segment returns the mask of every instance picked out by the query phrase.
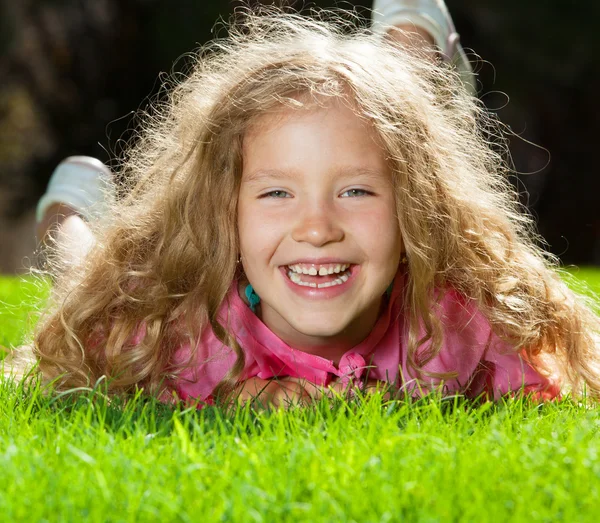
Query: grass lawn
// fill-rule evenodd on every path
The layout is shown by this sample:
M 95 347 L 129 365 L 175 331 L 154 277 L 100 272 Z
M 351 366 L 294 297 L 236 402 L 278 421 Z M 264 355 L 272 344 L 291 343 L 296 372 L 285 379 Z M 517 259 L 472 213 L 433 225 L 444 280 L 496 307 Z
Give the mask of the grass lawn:
M 519 400 L 476 405 L 457 400 L 426 399 L 415 403 L 383 401 L 380 396 L 289 411 L 254 412 L 247 408 L 229 414 L 212 407 L 201 411 L 163 406 L 141 396 L 124 405 L 110 404 L 98 393 L 49 396 L 36 389 L 0 381 L 0 521 L 248 521 L 252 522 L 309 521 L 596 521 L 600 520 L 600 411 L 566 401 L 538 406 Z M 34 321 L 35 301 L 47 291 L 46 286 L 13 278 L 0 279 L 0 345 L 17 345 Z M 600 293 L 600 270 L 587 269 L 574 273 Z

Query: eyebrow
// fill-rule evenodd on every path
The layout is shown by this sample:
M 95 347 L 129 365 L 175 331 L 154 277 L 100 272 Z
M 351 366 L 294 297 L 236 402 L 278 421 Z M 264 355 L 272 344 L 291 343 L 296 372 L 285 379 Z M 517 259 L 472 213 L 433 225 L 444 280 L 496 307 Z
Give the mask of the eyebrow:
M 267 179 L 271 179 L 275 178 L 280 179 L 293 179 L 298 177 L 299 173 L 294 170 L 261 169 L 257 169 L 246 176 L 244 176 L 246 182 L 259 182 Z
M 287 169 L 283 170 L 273 169 L 259 169 L 252 172 L 246 176 L 244 181 L 254 183 L 276 178 L 277 179 L 293 180 L 301 176 L 300 172 L 295 169 Z M 359 176 L 369 178 L 375 178 L 379 179 L 386 174 L 382 171 L 366 168 L 343 167 L 338 169 L 336 175 L 337 178 L 346 178 Z

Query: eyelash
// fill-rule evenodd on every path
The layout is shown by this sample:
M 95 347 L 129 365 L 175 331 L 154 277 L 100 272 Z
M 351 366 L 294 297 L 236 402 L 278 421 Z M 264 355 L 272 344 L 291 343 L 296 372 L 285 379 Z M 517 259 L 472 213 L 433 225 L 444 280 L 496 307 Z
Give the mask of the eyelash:
M 259 197 L 264 198 L 273 198 L 277 199 L 281 198 L 285 198 L 289 196 L 289 193 L 283 190 L 274 190 L 264 194 Z M 358 188 L 352 188 L 343 192 L 342 195 L 348 193 L 352 192 L 357 193 L 355 192 L 363 193 L 358 195 L 354 194 L 354 196 L 348 196 L 350 197 L 354 197 L 369 196 L 374 194 L 366 190 Z M 276 194 L 284 194 L 288 196 L 276 196 Z
M 374 194 L 364 189 L 356 188 L 352 188 L 345 191 L 341 194 L 344 194 L 352 192 L 359 192 L 363 194 L 357 195 L 356 194 L 352 197 L 369 196 Z

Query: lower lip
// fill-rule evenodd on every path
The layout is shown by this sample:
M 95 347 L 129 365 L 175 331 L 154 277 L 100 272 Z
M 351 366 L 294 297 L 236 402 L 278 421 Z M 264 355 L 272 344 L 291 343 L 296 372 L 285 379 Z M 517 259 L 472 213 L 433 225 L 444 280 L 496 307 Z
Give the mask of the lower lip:
M 341 284 L 322 288 L 304 286 L 298 285 L 291 281 L 287 275 L 288 270 L 287 267 L 281 267 L 279 268 L 287 285 L 293 292 L 302 297 L 316 300 L 321 299 L 331 299 L 341 295 L 347 291 L 351 286 L 360 270 L 360 266 L 356 265 L 352 265 L 349 270 L 349 278 Z

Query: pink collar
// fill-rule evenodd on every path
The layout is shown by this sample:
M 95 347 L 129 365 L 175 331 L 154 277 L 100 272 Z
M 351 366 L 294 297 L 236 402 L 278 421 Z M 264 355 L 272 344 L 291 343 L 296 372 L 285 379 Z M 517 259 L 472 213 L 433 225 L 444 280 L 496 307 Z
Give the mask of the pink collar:
M 359 367 L 365 368 L 374 356 L 378 345 L 388 330 L 391 323 L 398 319 L 402 307 L 405 276 L 400 270 L 394 280 L 392 292 L 383 311 L 370 334 L 361 342 L 346 352 L 340 360 L 338 368 L 331 360 L 292 348 L 272 332 L 250 309 L 239 295 L 237 280 L 233 285 L 227 299 L 231 317 L 236 319 L 243 325 L 243 330 L 235 329 L 238 341 L 250 357 L 258 360 L 261 354 L 274 364 L 274 357 L 281 365 L 282 371 L 287 368 L 285 372 L 292 370 L 296 376 L 326 382 L 327 380 L 322 373 L 331 373 L 339 376 L 347 374 L 349 370 L 353 372 Z

